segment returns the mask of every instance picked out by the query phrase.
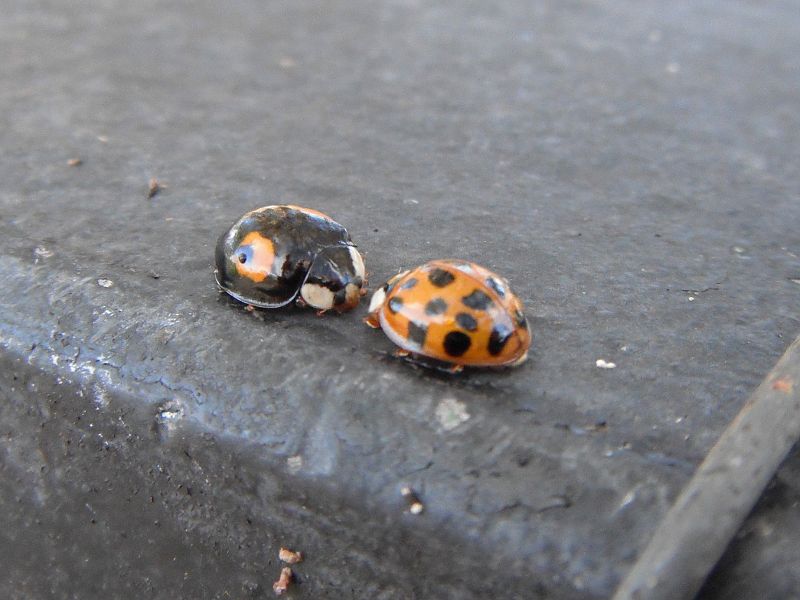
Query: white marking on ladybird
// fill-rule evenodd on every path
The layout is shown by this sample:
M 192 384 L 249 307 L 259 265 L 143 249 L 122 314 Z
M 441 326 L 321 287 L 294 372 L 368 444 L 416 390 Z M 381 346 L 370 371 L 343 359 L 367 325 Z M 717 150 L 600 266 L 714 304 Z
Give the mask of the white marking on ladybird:
M 441 399 L 435 410 L 435 415 L 443 431 L 448 431 L 454 429 L 469 419 L 471 415 L 467 412 L 465 404 L 452 397 Z
M 383 305 L 385 301 L 386 295 L 385 290 L 381 286 L 372 296 L 368 308 L 368 312 L 372 313 L 380 309 Z
M 301 288 L 301 297 L 312 307 L 322 310 L 328 310 L 332 308 L 334 304 L 334 293 L 326 287 L 315 284 L 306 283 Z
M 365 267 L 363 259 L 361 255 L 357 249 L 353 246 L 348 246 L 349 251 L 353 265 L 355 276 L 359 277 L 363 280 L 365 276 Z
M 521 356 L 512 362 L 511 361 L 510 366 L 515 367 L 520 365 L 527 361 L 529 354 L 530 353 L 526 350 Z M 526 325 L 526 330 L 527 328 L 527 323 Z
M 607 362 L 606 360 L 602 359 L 597 359 L 595 365 L 596 363 L 596 367 L 603 369 L 612 369 L 616 368 L 616 364 L 612 362 Z

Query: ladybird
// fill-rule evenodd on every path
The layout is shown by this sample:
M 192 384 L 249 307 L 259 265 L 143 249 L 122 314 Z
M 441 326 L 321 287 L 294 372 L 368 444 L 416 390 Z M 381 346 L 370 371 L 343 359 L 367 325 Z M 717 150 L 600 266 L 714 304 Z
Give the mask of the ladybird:
M 401 353 L 425 357 L 448 364 L 454 372 L 466 366 L 482 367 L 519 365 L 526 359 L 531 340 L 531 335 L 520 300 L 513 294 L 506 280 L 485 268 L 470 262 L 459 260 L 434 260 L 411 270 L 399 273 L 373 294 L 365 322 L 373 328 L 380 327 L 391 340 L 401 348 Z
M 247 212 L 220 237 L 215 250 L 215 277 L 220 288 L 236 299 L 253 306 L 264 308 L 274 308 L 287 305 L 293 302 L 314 307 L 321 313 L 331 309 L 342 312 L 356 307 L 365 291 L 366 281 L 364 261 L 345 228 L 328 216 L 315 210 L 292 205 L 272 205 Z

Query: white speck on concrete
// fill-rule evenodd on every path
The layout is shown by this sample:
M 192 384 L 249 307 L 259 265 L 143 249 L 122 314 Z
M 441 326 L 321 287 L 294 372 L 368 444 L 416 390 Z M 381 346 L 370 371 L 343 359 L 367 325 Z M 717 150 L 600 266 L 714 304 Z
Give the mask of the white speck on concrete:
M 412 198 L 407 198 L 403 200 L 403 203 L 407 205 L 415 205 L 419 204 L 419 200 Z
M 612 362 L 609 362 L 603 359 L 597 359 L 595 365 L 596 363 L 596 367 L 603 369 L 612 369 L 616 368 L 616 364 Z
M 732 467 L 737 468 L 741 467 L 743 463 L 743 460 L 741 456 L 735 456 L 730 459 L 730 464 Z
M 113 280 L 101 278 L 97 280 L 98 285 L 105 288 L 109 288 L 113 286 L 114 284 Z
M 181 401 L 177 398 L 167 402 L 161 406 L 157 415 L 158 422 L 165 426 L 168 432 L 176 428 L 176 422 L 180 420 L 184 415 L 184 409 Z
M 671 62 L 667 64 L 665 68 L 667 73 L 671 74 L 672 75 L 677 74 L 680 70 L 680 65 L 676 62 Z
M 688 301 L 693 302 L 695 299 L 695 297 L 693 296 L 689 296 L 688 299 Z
M 631 489 L 624 497 L 619 505 L 618 510 L 622 510 L 629 505 L 635 500 L 636 496 L 636 491 Z
M 651 43 L 657 43 L 661 41 L 663 36 L 661 31 L 659 30 L 652 30 L 648 35 L 648 41 Z
M 34 251 L 34 255 L 37 263 L 39 259 L 43 259 L 52 257 L 55 254 L 44 246 L 37 246 Z
M 294 474 L 298 472 L 302 469 L 303 465 L 303 456 L 298 455 L 288 457 L 286 461 L 289 471 Z
M 466 409 L 465 404 L 454 398 L 445 398 L 440 401 L 435 410 L 435 414 L 441 428 L 445 431 L 449 431 L 454 429 L 463 423 L 470 419 L 470 415 Z

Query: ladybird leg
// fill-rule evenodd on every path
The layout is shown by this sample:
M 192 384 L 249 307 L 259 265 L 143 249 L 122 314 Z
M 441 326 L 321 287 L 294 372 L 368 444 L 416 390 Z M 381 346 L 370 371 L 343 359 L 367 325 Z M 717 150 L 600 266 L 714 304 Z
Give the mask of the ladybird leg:
M 413 355 L 410 351 L 400 348 L 396 348 L 393 353 L 395 357 L 402 358 L 411 358 L 413 361 Z
M 363 318 L 363 322 L 370 327 L 374 329 L 380 328 L 380 324 L 376 314 L 372 313 Z
M 317 317 L 320 317 L 327 313 L 329 309 L 320 309 L 315 313 Z
M 307 306 L 307 304 L 305 300 L 300 296 L 299 295 L 296 299 L 296 304 L 297 306 L 302 308 Z
M 359 293 L 361 297 L 366 296 L 368 293 L 368 285 L 369 273 L 365 271 L 362 280 L 362 285 Z

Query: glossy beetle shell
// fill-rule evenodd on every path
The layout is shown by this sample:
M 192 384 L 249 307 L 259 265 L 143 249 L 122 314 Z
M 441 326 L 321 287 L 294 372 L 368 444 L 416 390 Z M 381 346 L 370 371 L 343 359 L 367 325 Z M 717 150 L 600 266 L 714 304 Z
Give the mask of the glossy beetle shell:
M 218 284 L 226 292 L 242 302 L 264 308 L 273 308 L 286 305 L 296 300 L 322 310 L 334 309 L 341 312 L 354 308 L 359 302 L 362 289 L 365 285 L 365 273 L 363 260 L 344 227 L 323 213 L 294 205 L 273 205 L 247 212 L 220 237 L 215 250 L 215 276 Z
M 519 364 L 525 360 L 532 339 L 520 300 L 514 295 L 505 279 L 476 264 L 459 260 L 435 260 L 394 277 L 373 294 L 366 322 L 374 327 L 381 327 L 388 337 L 403 350 L 455 365 L 468 366 L 502 366 Z

